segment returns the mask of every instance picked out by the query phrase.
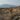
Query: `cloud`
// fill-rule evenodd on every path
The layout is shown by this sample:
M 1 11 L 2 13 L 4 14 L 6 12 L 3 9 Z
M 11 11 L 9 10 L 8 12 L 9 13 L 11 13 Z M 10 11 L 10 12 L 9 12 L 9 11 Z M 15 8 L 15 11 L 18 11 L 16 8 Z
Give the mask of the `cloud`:
M 20 5 L 20 0 L 0 0 L 0 3 L 6 4 L 15 5 Z

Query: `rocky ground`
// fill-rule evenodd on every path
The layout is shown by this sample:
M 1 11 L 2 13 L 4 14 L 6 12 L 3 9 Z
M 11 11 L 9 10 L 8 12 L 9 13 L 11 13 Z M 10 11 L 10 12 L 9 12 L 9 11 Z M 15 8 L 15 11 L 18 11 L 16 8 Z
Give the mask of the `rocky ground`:
M 5 13 L 7 14 L 3 13 L 0 12 L 0 20 L 20 20 L 20 13 L 11 13 L 13 14 L 9 13 Z

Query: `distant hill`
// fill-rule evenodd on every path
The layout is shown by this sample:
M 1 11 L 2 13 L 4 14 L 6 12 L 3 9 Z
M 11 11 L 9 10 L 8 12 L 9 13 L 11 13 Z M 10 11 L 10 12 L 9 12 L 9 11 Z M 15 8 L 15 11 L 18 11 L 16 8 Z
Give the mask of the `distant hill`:
M 16 7 L 16 5 L 12 5 L 4 4 L 0 6 L 0 8 L 5 8 Z

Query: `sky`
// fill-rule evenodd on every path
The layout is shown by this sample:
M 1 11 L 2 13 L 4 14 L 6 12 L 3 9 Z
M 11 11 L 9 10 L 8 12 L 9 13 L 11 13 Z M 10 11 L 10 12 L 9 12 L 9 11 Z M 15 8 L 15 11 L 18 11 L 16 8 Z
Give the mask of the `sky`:
M 0 0 L 0 5 L 4 4 L 15 5 L 17 6 L 20 5 L 20 0 Z

